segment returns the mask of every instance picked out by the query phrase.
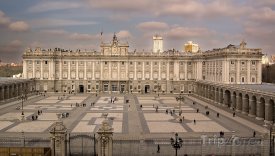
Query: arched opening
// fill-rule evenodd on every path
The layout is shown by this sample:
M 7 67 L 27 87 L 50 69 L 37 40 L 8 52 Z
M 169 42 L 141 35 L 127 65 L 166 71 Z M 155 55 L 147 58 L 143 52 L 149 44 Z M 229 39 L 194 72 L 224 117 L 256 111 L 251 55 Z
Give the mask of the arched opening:
M 233 92 L 232 103 L 232 108 L 234 108 L 235 110 L 236 106 L 236 92 Z
M 249 115 L 253 117 L 256 115 L 256 103 L 257 99 L 256 101 L 256 96 L 252 96 L 252 99 L 251 97 L 249 108 L 250 108 L 249 111 Z
M 230 97 L 231 99 L 230 91 L 228 90 L 225 91 L 224 104 L 229 107 L 231 106 L 231 101 Z
M 238 111 L 242 111 L 242 101 L 243 103 L 242 98 L 242 93 L 239 93 L 237 99 L 237 109 Z
M 242 111 L 244 114 L 248 114 L 249 110 L 249 96 L 250 95 L 246 94 L 243 99 L 243 104 Z
M 220 96 L 219 102 L 222 104 L 223 104 L 223 99 L 224 101 L 223 97 L 224 99 L 223 94 L 223 89 L 220 89 L 219 97 Z
M 274 111 L 275 113 L 274 108 L 274 100 L 270 99 L 268 103 L 268 107 L 266 109 L 268 110 L 264 113 L 266 113 L 266 117 L 265 120 L 274 122 L 274 118 L 275 120 L 274 115 Z
M 215 101 L 215 88 L 213 86 L 211 92 L 212 96 L 212 100 Z
M 262 97 L 261 97 L 259 102 L 257 104 L 257 118 L 255 119 L 263 120 L 265 117 L 265 99 Z

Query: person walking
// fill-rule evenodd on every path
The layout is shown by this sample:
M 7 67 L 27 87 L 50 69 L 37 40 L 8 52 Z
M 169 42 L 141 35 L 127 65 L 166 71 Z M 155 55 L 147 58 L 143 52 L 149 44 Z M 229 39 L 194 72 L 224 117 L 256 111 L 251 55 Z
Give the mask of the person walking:
M 235 112 L 233 112 L 233 117 L 235 117 Z
M 160 147 L 158 143 L 157 149 L 157 153 L 160 153 Z

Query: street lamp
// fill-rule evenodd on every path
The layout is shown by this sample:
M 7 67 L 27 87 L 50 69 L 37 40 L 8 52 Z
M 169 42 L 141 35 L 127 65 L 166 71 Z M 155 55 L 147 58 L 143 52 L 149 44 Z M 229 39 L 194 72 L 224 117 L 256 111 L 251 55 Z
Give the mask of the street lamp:
M 170 138 L 171 144 L 173 148 L 174 148 L 176 152 L 176 156 L 177 156 L 177 150 L 181 148 L 183 143 L 183 142 L 182 138 L 178 137 L 178 133 L 175 133 L 175 140 L 174 138 Z
M 183 102 L 185 100 L 184 95 L 183 97 L 180 93 L 180 95 L 176 97 L 176 101 L 179 101 L 180 102 L 179 105 L 179 110 L 181 110 L 181 102 Z
M 27 100 L 27 94 L 25 94 L 27 93 L 23 94 L 17 98 L 22 101 L 21 105 L 22 109 L 21 116 L 22 116 L 22 120 L 24 120 L 24 111 L 23 104 L 24 100 Z

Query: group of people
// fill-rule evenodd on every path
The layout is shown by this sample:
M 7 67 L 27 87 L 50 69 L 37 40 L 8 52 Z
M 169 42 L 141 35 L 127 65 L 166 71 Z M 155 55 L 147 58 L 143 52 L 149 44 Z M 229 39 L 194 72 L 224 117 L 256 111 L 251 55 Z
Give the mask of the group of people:
M 42 110 L 38 110 L 37 113 L 37 114 L 32 115 L 32 121 L 37 120 L 39 115 L 40 115 L 42 114 Z

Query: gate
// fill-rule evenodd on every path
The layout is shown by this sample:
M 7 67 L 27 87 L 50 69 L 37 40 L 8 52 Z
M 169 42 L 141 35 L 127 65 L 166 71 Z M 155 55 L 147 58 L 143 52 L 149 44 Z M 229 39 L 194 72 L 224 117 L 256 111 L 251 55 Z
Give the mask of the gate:
M 74 135 L 69 134 L 69 141 L 68 139 L 69 148 L 68 150 L 69 156 L 94 156 L 96 151 L 95 135 L 89 134 L 72 134 Z

